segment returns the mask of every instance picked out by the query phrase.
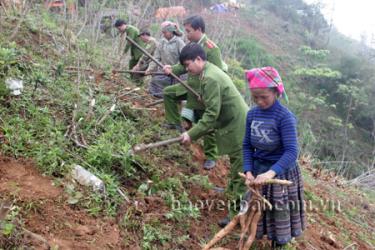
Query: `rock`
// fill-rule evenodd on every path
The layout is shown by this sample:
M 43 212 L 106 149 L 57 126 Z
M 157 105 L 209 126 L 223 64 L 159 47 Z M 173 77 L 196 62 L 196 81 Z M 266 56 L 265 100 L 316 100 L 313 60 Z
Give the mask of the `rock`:
M 321 232 L 321 234 L 322 234 L 320 238 L 321 238 L 321 240 L 327 243 L 335 248 L 339 248 L 339 246 L 332 233 L 328 231 L 324 232 Z

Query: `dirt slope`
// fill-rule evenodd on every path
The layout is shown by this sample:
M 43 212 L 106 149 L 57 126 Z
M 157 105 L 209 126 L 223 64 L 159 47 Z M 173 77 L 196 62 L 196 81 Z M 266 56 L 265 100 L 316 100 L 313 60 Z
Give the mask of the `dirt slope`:
M 68 205 L 62 188 L 54 185 L 52 179 L 41 175 L 30 162 L 24 161 L 18 161 L 7 158 L 0 158 L 0 188 L 1 200 L 10 202 L 14 205 L 22 207 L 21 211 L 25 228 L 30 231 L 41 236 L 49 242 L 50 246 L 58 246 L 58 249 L 106 249 L 110 248 L 121 249 L 121 244 L 120 231 L 117 225 L 108 219 L 102 218 L 97 219 L 89 216 L 86 212 Z M 40 248 L 46 247 L 43 243 L 25 235 L 23 244 Z
M 52 246 L 59 246 L 59 249 L 140 249 L 140 243 L 125 247 L 121 245 L 122 239 L 119 227 L 114 220 L 103 218 L 93 218 L 81 209 L 68 205 L 62 188 L 54 185 L 54 181 L 50 178 L 43 176 L 33 167 L 32 163 L 25 161 L 19 161 L 2 157 L 0 161 L 0 187 L 1 199 L 13 202 L 13 204 L 23 208 L 22 219 L 24 228 L 43 237 Z M 323 200 L 339 201 L 342 205 L 331 210 L 323 211 L 316 202 L 313 207 L 308 209 L 307 217 L 308 226 L 303 236 L 291 244 L 296 249 L 343 249 L 351 245 L 352 249 L 373 249 L 370 243 L 365 241 L 365 236 L 369 237 L 373 234 L 375 211 L 375 205 L 369 203 L 354 190 L 337 186 L 338 184 L 330 176 L 321 176 L 307 165 L 303 164 L 303 168 L 308 174 L 308 178 L 318 177 L 322 179 L 315 179 L 313 185 L 309 179 L 305 183 L 307 193 L 312 193 Z M 210 210 L 206 208 L 201 211 L 201 217 L 197 220 L 190 221 L 191 225 L 188 233 L 191 239 L 184 249 L 199 249 L 202 239 L 209 240 L 218 229 L 214 224 L 227 212 L 214 207 Z M 163 211 L 167 210 L 162 200 L 155 197 L 146 197 L 140 209 L 143 210 L 143 216 L 150 219 L 156 216 L 168 223 L 163 216 Z M 215 170 L 208 172 L 209 180 L 220 188 L 225 186 L 225 175 L 229 172 L 225 161 L 221 161 Z M 191 187 L 190 197 L 202 200 L 209 200 L 222 199 L 224 194 L 211 190 L 203 193 L 199 188 Z M 239 231 L 226 238 L 222 245 L 233 250 L 236 247 Z M 346 213 L 354 206 L 362 218 L 362 222 L 348 220 Z M 40 248 L 46 248 L 43 243 L 25 235 L 23 244 Z M 201 150 L 198 146 L 192 147 L 196 160 L 203 161 Z M 267 249 L 268 242 L 264 241 L 257 244 L 262 249 Z M 207 175 L 206 171 L 202 170 L 201 175 Z M 346 194 L 347 198 L 342 198 L 341 194 Z M 365 222 L 369 230 L 363 228 Z M 118 211 L 120 216 L 125 211 Z

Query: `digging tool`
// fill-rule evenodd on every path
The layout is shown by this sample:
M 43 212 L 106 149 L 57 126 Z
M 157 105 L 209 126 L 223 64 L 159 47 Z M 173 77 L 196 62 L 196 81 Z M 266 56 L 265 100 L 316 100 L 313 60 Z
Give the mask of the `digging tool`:
M 131 73 L 138 74 L 145 74 L 146 71 L 142 71 L 126 70 L 112 70 L 112 73 L 126 73 L 133 74 Z M 151 75 L 167 75 L 163 72 L 150 72 Z
M 176 137 L 174 138 L 173 138 L 148 144 L 140 144 L 133 146 L 131 150 L 128 151 L 128 155 L 133 155 L 140 152 L 145 151 L 145 150 L 158 147 L 175 143 L 179 142 L 183 139 L 180 137 Z
M 133 40 L 131 38 L 127 37 L 126 38 L 127 40 L 135 46 L 147 56 L 153 61 L 160 67 L 163 68 L 164 66 L 162 63 L 155 59 L 152 55 L 139 45 Z M 202 102 L 202 99 L 200 95 L 193 89 L 183 81 L 176 75 L 173 73 L 169 74 L 174 78 L 183 86 L 197 98 L 199 102 Z

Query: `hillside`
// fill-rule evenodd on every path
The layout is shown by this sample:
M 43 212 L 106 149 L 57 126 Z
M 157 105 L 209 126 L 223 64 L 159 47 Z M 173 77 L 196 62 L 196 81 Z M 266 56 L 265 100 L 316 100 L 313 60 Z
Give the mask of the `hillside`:
M 220 204 L 226 200 L 222 190 L 225 186 L 229 163 L 226 157 L 221 158 L 216 169 L 207 172 L 200 167 L 204 160 L 200 142 L 187 148 L 176 144 L 147 151 L 135 156 L 128 153 L 132 146 L 139 143 L 148 143 L 170 138 L 179 135 L 161 128 L 164 113 L 162 105 L 145 107 L 153 101 L 144 88 L 139 89 L 126 75 L 114 73 L 117 39 L 101 33 L 94 40 L 90 24 L 82 26 L 80 17 L 64 17 L 64 13 L 56 14 L 45 11 L 40 4 L 26 8 L 14 9 L 3 6 L 0 10 L 0 83 L 10 77 L 24 80 L 24 88 L 20 96 L 12 96 L 0 89 L 0 218 L 1 222 L 0 247 L 4 249 L 26 248 L 45 249 L 200 249 L 219 229 L 217 222 L 226 212 Z M 242 80 L 243 70 L 264 63 L 270 63 L 280 68 L 287 81 L 291 101 L 290 107 L 299 117 L 301 131 L 310 125 L 312 135 L 301 133 L 301 151 L 300 164 L 303 171 L 308 225 L 302 237 L 288 245 L 288 249 L 373 249 L 375 244 L 375 195 L 373 191 L 361 189 L 348 185 L 348 181 L 324 165 L 324 153 L 316 150 L 326 142 L 319 141 L 331 132 L 320 133 L 324 129 L 314 125 L 329 126 L 314 111 L 337 118 L 338 113 L 319 101 L 313 89 L 306 89 L 292 73 L 301 60 L 298 48 L 306 43 L 300 24 L 289 21 L 287 37 L 283 19 L 252 1 L 252 7 L 220 16 L 202 11 L 214 40 L 220 44 L 237 86 L 244 92 Z M 72 179 L 70 172 L 74 164 L 79 164 L 97 175 L 106 184 L 105 194 L 94 192 L 89 188 L 80 185 Z M 236 46 L 229 46 L 234 34 L 223 34 L 224 29 L 232 26 L 237 37 L 250 34 L 249 43 L 236 42 Z M 227 249 L 235 249 L 239 238 L 240 229 L 219 243 Z M 357 134 L 351 145 L 363 145 L 358 150 L 371 151 L 371 141 L 359 139 L 366 136 L 366 128 L 364 133 Z M 261 241 L 252 249 L 270 249 L 266 241 Z M 199 4 L 190 1 L 184 4 L 198 11 L 202 10 Z M 155 7 L 140 1 L 136 7 L 144 6 L 145 13 Z M 269 14 L 266 23 L 264 13 Z

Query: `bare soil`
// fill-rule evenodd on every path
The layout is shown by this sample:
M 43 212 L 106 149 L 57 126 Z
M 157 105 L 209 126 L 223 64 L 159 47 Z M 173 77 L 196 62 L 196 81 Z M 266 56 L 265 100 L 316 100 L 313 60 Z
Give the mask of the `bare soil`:
M 15 205 L 21 206 L 29 210 L 23 212 L 23 216 L 24 228 L 43 237 L 52 246 L 57 246 L 61 249 L 121 249 L 121 240 L 119 227 L 111 219 L 91 217 L 83 210 L 69 206 L 65 201 L 64 193 L 61 187 L 55 186 L 52 179 L 41 175 L 34 167 L 32 163 L 25 160 L 16 160 L 0 157 L 0 188 L 1 200 L 9 201 Z M 47 246 L 39 241 L 24 236 L 25 245 L 36 247 L 38 249 L 43 249 Z
M 43 237 L 52 246 L 57 246 L 61 249 L 140 249 L 140 240 L 138 236 L 133 245 L 122 246 L 123 232 L 120 232 L 119 219 L 95 218 L 89 215 L 84 210 L 68 205 L 62 187 L 55 185 L 53 179 L 41 175 L 35 168 L 32 163 L 26 160 L 16 160 L 1 156 L 0 161 L 0 188 L 1 200 L 11 201 L 15 204 L 30 208 L 23 213 L 24 227 L 30 231 Z M 308 225 L 303 235 L 292 244 L 298 249 L 342 249 L 352 244 L 357 249 L 373 249 L 371 245 L 361 239 L 360 235 L 363 229 L 359 223 L 350 221 L 345 217 L 342 211 L 330 216 L 319 210 L 312 210 L 307 213 Z M 177 233 L 183 235 L 188 233 L 191 239 L 184 244 L 184 249 L 200 249 L 202 240 L 209 241 L 219 229 L 216 223 L 227 214 L 226 209 L 218 208 L 217 203 L 211 206 L 209 202 L 201 212 L 201 217 L 197 220 L 189 220 L 190 227 L 188 232 L 181 231 Z M 351 198 L 347 200 L 342 200 L 341 209 L 349 209 L 345 206 L 356 206 L 360 209 L 359 213 L 367 213 L 364 219 L 371 229 L 375 227 L 372 219 L 375 214 L 374 204 L 369 204 L 362 198 L 349 190 L 344 190 L 332 181 L 326 181 L 327 177 L 320 176 L 316 185 L 305 184 L 305 189 L 316 194 L 323 199 L 334 199 L 339 200 L 339 196 L 335 198 L 333 189 L 347 192 Z M 160 197 L 144 197 L 137 208 L 145 222 L 157 219 L 164 223 L 169 223 L 163 215 L 169 210 Z M 220 160 L 217 167 L 211 171 L 199 170 L 200 174 L 209 176 L 210 181 L 216 186 L 225 187 L 225 177 L 228 172 L 227 160 Z M 197 200 L 206 200 L 213 201 L 224 200 L 224 194 L 213 190 L 203 191 L 198 187 L 191 186 L 190 196 Z M 238 230 L 219 243 L 224 247 L 235 250 L 240 231 Z M 194 155 L 194 159 L 203 164 L 204 158 L 201 147 L 195 144 L 191 148 Z M 25 236 L 24 241 L 25 245 L 33 246 L 39 249 L 44 249 L 45 245 L 41 242 Z M 269 244 L 266 240 L 258 242 L 259 249 L 268 249 Z M 121 214 L 130 208 L 120 209 L 118 218 L 122 218 Z M 306 168 L 312 175 L 317 174 L 307 166 Z M 345 243 L 344 238 L 351 239 Z M 135 238 L 137 233 L 133 232 Z

